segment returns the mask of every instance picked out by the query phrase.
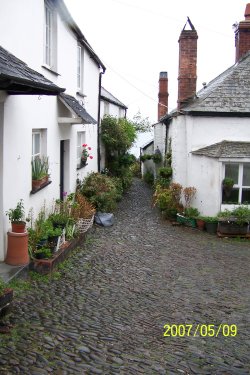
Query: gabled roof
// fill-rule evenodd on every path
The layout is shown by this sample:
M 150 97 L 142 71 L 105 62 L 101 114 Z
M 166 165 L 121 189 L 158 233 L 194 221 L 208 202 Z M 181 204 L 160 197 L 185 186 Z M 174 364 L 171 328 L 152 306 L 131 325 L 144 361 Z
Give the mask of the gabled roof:
M 10 94 L 35 95 L 57 95 L 61 92 L 65 91 L 65 89 L 59 87 L 52 82 L 45 78 L 43 75 L 28 67 L 27 64 L 20 60 L 16 57 L 0 46 L 0 90 L 4 90 Z
M 105 88 L 101 87 L 101 99 L 103 99 L 122 108 L 125 109 L 127 109 L 127 106 L 120 101 L 115 97 L 108 91 Z
M 149 140 L 147 143 L 143 144 L 140 148 L 143 150 L 150 146 L 154 143 L 154 140 Z
M 198 149 L 199 150 L 192 151 L 192 154 L 216 158 L 235 158 L 250 157 L 250 142 L 232 141 L 228 141 L 224 140 L 224 141 L 210 145 L 206 147 Z
M 91 116 L 88 113 L 83 106 L 82 107 L 75 97 L 63 93 L 59 96 L 62 101 L 69 109 L 73 111 L 73 113 L 80 117 L 83 121 L 84 124 L 97 124 L 97 121 Z

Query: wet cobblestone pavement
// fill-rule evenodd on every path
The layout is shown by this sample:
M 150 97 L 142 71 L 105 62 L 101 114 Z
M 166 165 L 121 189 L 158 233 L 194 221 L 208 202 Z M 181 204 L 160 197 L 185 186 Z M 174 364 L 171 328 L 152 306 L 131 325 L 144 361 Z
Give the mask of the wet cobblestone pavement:
M 49 374 L 61 375 L 74 374 L 170 374 L 206 374 L 241 375 L 250 373 L 250 243 L 223 240 L 191 228 L 174 227 L 161 219 L 159 213 L 151 207 L 151 191 L 143 182 L 136 180 L 119 206 L 114 226 L 109 228 L 95 227 L 91 230 L 83 247 L 70 257 L 71 263 L 59 280 L 53 280 L 48 284 L 39 281 L 33 282 L 33 288 L 16 297 L 13 311 L 8 318 L 13 325 L 12 335 L 0 335 L 0 374 L 44 375 Z M 189 336 L 179 337 L 163 337 L 165 324 L 193 324 Z M 237 325 L 238 333 L 233 337 L 222 335 L 228 333 L 226 329 L 218 331 L 220 324 Z M 202 325 L 216 325 L 217 338 L 206 336 L 206 327 Z

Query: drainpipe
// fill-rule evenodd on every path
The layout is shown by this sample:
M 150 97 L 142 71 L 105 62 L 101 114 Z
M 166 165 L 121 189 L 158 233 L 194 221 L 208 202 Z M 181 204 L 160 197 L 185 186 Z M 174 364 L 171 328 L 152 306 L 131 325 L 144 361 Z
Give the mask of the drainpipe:
M 100 137 L 101 131 L 100 127 L 101 123 L 100 113 L 101 105 L 101 92 L 102 76 L 105 72 L 105 67 L 102 72 L 99 73 L 99 85 L 98 102 L 98 111 L 97 128 L 97 144 L 98 150 L 97 148 L 98 162 L 98 172 L 100 172 L 100 162 L 101 158 L 100 141 Z

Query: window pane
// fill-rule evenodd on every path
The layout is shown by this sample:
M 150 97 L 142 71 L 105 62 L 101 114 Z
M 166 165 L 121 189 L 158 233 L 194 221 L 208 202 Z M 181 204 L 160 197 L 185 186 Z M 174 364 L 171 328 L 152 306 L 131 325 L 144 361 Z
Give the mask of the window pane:
M 233 179 L 235 184 L 238 184 L 239 165 L 240 164 L 226 164 L 225 167 L 225 177 Z
M 243 186 L 250 186 L 250 164 L 243 164 Z
M 33 150 L 32 154 L 35 155 L 40 154 L 40 135 L 39 133 L 35 133 L 34 135 L 33 133 Z
M 250 204 L 250 189 L 247 189 L 243 188 L 242 191 L 242 202 L 240 203 L 245 204 Z
M 235 188 L 233 188 L 230 193 L 231 194 L 226 194 L 224 190 L 222 192 L 222 203 L 231 204 L 231 203 L 234 204 L 239 202 L 239 189 Z

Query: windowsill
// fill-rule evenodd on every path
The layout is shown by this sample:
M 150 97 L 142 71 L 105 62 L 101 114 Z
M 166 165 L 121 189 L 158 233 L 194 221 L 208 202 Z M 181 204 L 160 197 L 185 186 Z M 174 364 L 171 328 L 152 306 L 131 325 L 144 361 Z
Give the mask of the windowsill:
M 57 76 L 61 75 L 59 73 L 52 69 L 49 65 L 43 64 L 42 67 L 43 68 L 55 75 Z
M 86 95 L 81 91 L 78 91 L 75 93 L 79 96 L 84 98 L 88 96 Z
M 77 170 L 79 170 L 86 167 L 88 164 L 87 162 L 85 165 L 79 166 L 78 165 Z
M 45 183 L 37 189 L 35 190 L 31 190 L 30 194 L 33 194 L 31 195 L 35 194 L 46 187 L 53 182 L 51 181 L 49 181 Z

